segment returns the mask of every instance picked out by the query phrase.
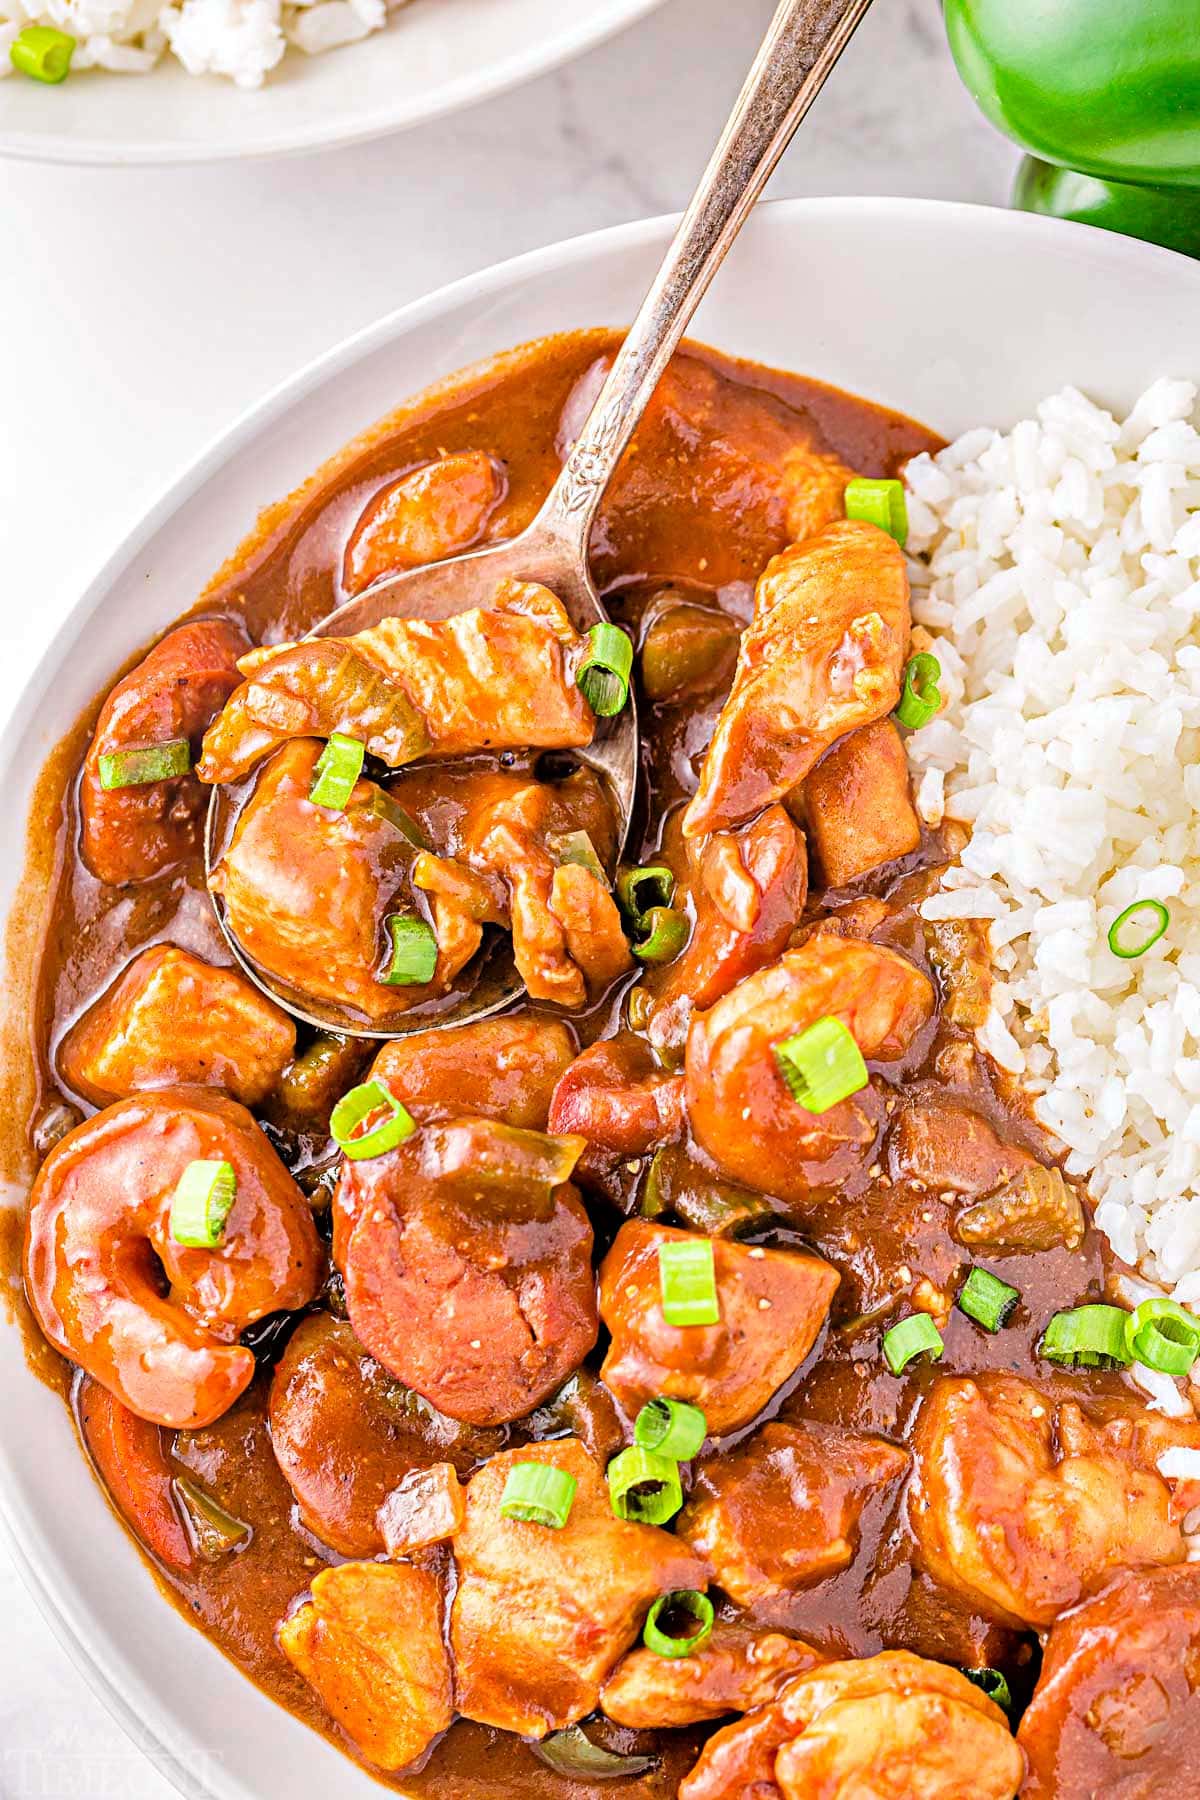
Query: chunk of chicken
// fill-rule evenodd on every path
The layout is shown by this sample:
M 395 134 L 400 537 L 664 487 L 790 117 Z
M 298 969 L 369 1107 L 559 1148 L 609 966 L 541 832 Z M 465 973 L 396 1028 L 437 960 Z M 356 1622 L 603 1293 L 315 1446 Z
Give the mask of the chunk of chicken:
M 901 1478 L 909 1464 L 908 1452 L 879 1437 L 862 1436 L 837 1426 L 810 1421 L 768 1424 L 730 1454 L 699 1466 L 692 1494 L 677 1529 L 713 1566 L 717 1583 L 741 1605 L 748 1607 L 810 1585 L 848 1566 L 857 1552 L 859 1519 L 870 1498 Z
M 601 989 L 632 964 L 614 896 L 595 874 L 579 865 L 558 863 L 555 850 L 574 832 L 586 831 L 602 864 L 607 860 L 614 837 L 611 809 L 593 774 L 582 771 L 555 785 L 500 774 L 479 783 L 467 806 L 457 854 L 475 871 L 502 885 L 511 924 L 514 958 L 530 997 L 578 1008 L 587 999 L 588 988 Z
M 458 1708 L 466 1717 L 535 1738 L 579 1720 L 596 1708 L 602 1684 L 637 1636 L 649 1605 L 663 1593 L 682 1588 L 704 1589 L 708 1567 L 669 1532 L 615 1518 L 601 1468 L 574 1438 L 532 1444 L 494 1457 L 468 1483 L 466 1523 L 453 1542 L 459 1580 L 451 1614 L 451 1643 L 456 1667 Z M 560 1530 L 501 1517 L 500 1506 L 509 1471 L 520 1462 L 550 1463 L 572 1476 L 577 1484 L 568 1521 Z
M 256 649 L 238 662 L 245 678 L 207 733 L 197 772 L 205 782 L 231 782 L 290 738 L 346 734 L 364 743 L 367 751 L 395 769 L 425 755 L 454 756 L 481 750 L 582 747 L 591 741 L 595 720 L 574 681 L 568 658 L 582 644 L 558 598 L 536 584 L 509 581 L 501 585 L 491 608 L 470 610 L 444 621 L 390 619 L 345 639 L 323 638 Z
M 711 1239 L 721 1319 L 715 1325 L 678 1327 L 667 1323 L 662 1306 L 658 1251 L 667 1244 L 696 1241 L 696 1235 L 634 1219 L 622 1225 L 601 1268 L 599 1311 L 613 1338 L 602 1368 L 602 1378 L 630 1417 L 648 1400 L 658 1395 L 690 1401 L 703 1409 L 711 1436 L 721 1435 L 751 1421 L 804 1360 L 817 1338 L 839 1279 L 836 1271 L 818 1258 L 792 1251 L 768 1250 L 724 1239 Z
M 617 1723 L 635 1729 L 680 1727 L 762 1707 L 772 1701 L 786 1682 L 825 1660 L 809 1644 L 779 1632 L 756 1630 L 745 1625 L 718 1623 L 704 1648 L 683 1658 L 664 1658 L 642 1647 L 627 1653 L 606 1682 L 599 1697 L 602 1710 Z
M 344 1164 L 334 1205 L 354 1224 L 340 1237 L 348 1310 L 357 1335 L 376 1358 L 450 1417 L 487 1426 L 522 1417 L 560 1385 L 594 1345 L 598 1329 L 592 1263 L 592 1228 L 575 1188 L 567 1181 L 583 1141 L 519 1131 L 476 1117 L 427 1125 L 397 1151 Z
M 463 451 L 424 464 L 383 487 L 371 499 L 351 533 L 343 561 L 343 588 L 351 597 L 381 578 L 458 554 L 477 542 L 507 490 L 506 474 L 494 458 L 482 451 Z
M 1120 1573 L 1101 1592 L 1058 1620 L 1048 1634 L 1039 1682 L 1017 1733 L 1030 1769 L 1022 1794 L 1029 1800 L 1093 1800 L 1093 1796 L 1119 1796 L 1127 1800 L 1193 1800 L 1200 1749 L 1200 1565 L 1193 1563 L 1169 1569 Z
M 926 1095 L 897 1111 L 889 1141 L 889 1167 L 894 1180 L 912 1183 L 935 1192 L 975 1199 L 994 1192 L 1023 1171 L 1038 1166 L 1032 1154 L 1001 1138 L 987 1120 L 964 1104 Z
M 803 912 L 807 891 L 807 857 L 804 837 L 781 805 L 773 805 L 747 826 L 735 832 L 719 832 L 690 849 L 693 872 L 689 886 L 695 921 L 689 943 L 659 979 L 647 979 L 655 1001 L 648 1036 L 660 1048 L 682 1044 L 692 1011 L 709 1008 L 743 978 L 774 961 L 783 951 Z
M 811 772 L 805 784 L 806 819 L 826 885 L 840 888 L 886 863 L 909 855 L 920 847 L 922 829 L 911 799 L 907 754 L 897 728 L 890 717 L 878 718 L 836 742 Z
M 827 1664 L 790 1682 L 773 1705 L 721 1730 L 709 1740 L 698 1764 L 678 1790 L 682 1800 L 835 1800 L 1014 1800 L 1024 1776 L 1024 1759 L 999 1708 L 959 1671 L 903 1651 L 887 1651 L 869 1659 Z
M 913 1437 L 914 1473 L 908 1496 L 909 1517 L 925 1567 L 932 1576 L 998 1622 L 1043 1628 L 1103 1583 L 1116 1568 L 1176 1564 L 1186 1556 L 1180 1521 L 1185 1505 L 1156 1467 L 1159 1455 L 1170 1446 L 1200 1447 L 1200 1423 L 1166 1418 L 1136 1406 L 1117 1411 L 1051 1398 L 1029 1382 L 1005 1374 L 939 1378 L 923 1400 Z
M 818 932 L 775 964 L 747 978 L 691 1024 L 686 1051 L 687 1105 L 693 1133 L 724 1174 L 747 1185 L 795 1202 L 837 1187 L 866 1165 L 873 1152 L 884 1108 L 873 1084 L 818 1115 L 807 1112 L 792 1097 L 778 1066 L 773 1047 L 828 1016 L 838 1020 L 849 1029 L 865 1059 L 886 1063 L 901 1057 L 933 1013 L 934 995 L 928 979 L 901 955 L 872 943 Z
M 437 1580 L 426 1570 L 409 1565 L 352 1562 L 321 1570 L 312 1580 L 311 1597 L 278 1626 L 280 1649 L 316 1691 L 328 1712 L 367 1762 L 389 1773 L 413 1765 L 450 1723 L 453 1714 L 451 1670 L 442 1635 L 442 1597 Z
M 321 747 L 308 740 L 285 745 L 261 774 L 208 885 L 224 899 L 229 923 L 242 948 L 269 973 L 307 995 L 346 1006 L 368 1023 L 383 1020 L 443 989 L 446 975 L 439 967 L 431 984 L 395 987 L 380 980 L 387 958 L 386 916 L 413 908 L 405 886 L 414 851 L 405 834 L 371 806 L 374 783 L 359 781 L 344 812 L 332 812 L 307 798 Z
M 70 1087 L 99 1106 L 141 1090 L 178 1085 L 218 1086 L 246 1106 L 260 1105 L 277 1085 L 295 1050 L 294 1021 L 235 969 L 216 967 L 172 944 L 159 944 L 142 951 L 77 1021 L 63 1041 L 58 1054 L 59 1068 Z
M 295 1497 L 302 1523 L 318 1538 L 345 1557 L 373 1557 L 385 1549 L 387 1538 L 379 1510 L 412 1472 L 447 1464 L 466 1475 L 479 1459 L 499 1448 L 500 1435 L 467 1427 L 448 1418 L 399 1383 L 369 1355 L 348 1323 L 320 1312 L 302 1320 L 292 1334 L 272 1378 L 269 1401 L 271 1439 L 275 1457 Z
M 202 735 L 238 683 L 237 658 L 247 650 L 247 638 L 239 624 L 230 620 L 204 620 L 181 626 L 164 637 L 111 691 L 101 710 L 80 778 L 81 853 L 87 866 L 98 879 L 117 886 L 146 880 L 195 855 L 207 796 L 193 773 L 163 781 L 104 790 L 100 776 L 100 756 L 186 738 L 194 754 Z
M 908 585 L 902 552 L 889 534 L 862 522 L 840 521 L 771 560 L 758 581 L 753 619 L 743 637 L 732 691 L 719 719 L 683 829 L 689 838 L 742 823 L 803 781 L 835 740 L 889 713 L 897 703 L 910 626 Z

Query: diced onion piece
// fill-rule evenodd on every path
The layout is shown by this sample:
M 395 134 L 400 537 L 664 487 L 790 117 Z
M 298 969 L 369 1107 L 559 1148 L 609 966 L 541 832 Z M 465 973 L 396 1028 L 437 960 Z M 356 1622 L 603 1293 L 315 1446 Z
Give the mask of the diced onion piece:
M 1003 1327 L 1020 1299 L 1019 1291 L 982 1268 L 972 1267 L 958 1296 L 957 1305 L 966 1315 L 990 1332 L 996 1333 Z
M 101 787 L 105 791 L 151 784 L 176 778 L 187 773 L 191 767 L 190 745 L 185 737 L 159 743 L 100 754 L 98 761 Z
M 175 1242 L 186 1247 L 212 1249 L 220 1244 L 236 1195 L 236 1174 L 230 1162 L 217 1160 L 195 1160 L 188 1164 L 178 1182 L 171 1202 L 168 1231 Z
M 1156 899 L 1149 898 L 1136 901 L 1122 911 L 1114 921 L 1107 934 L 1109 947 L 1113 954 L 1125 961 L 1139 958 L 1165 934 L 1170 922 L 1170 915 L 1166 906 Z
M 661 1305 L 667 1324 L 682 1327 L 715 1325 L 720 1319 L 720 1308 L 715 1275 L 713 1244 L 709 1239 L 697 1236 L 662 1243 L 658 1250 Z
M 1003 1672 L 993 1667 L 985 1667 L 977 1669 L 966 1669 L 962 1671 L 970 1681 L 980 1688 L 989 1699 L 1007 1713 L 1011 1713 L 1013 1702 L 1010 1686 Z
M 502 1518 L 560 1529 L 568 1522 L 577 1486 L 576 1477 L 551 1463 L 532 1461 L 514 1464 L 508 1474 L 501 1500 L 500 1510 Z
M 582 829 L 554 836 L 548 839 L 547 845 L 556 863 L 560 866 L 572 865 L 584 868 L 603 884 L 608 886 L 608 876 L 588 833 Z
M 928 652 L 920 652 L 908 660 L 904 673 L 901 695 L 894 714 L 898 724 L 911 731 L 920 729 L 936 716 L 941 706 L 941 693 L 937 684 L 941 674 L 941 667 L 937 658 Z
M 840 1020 L 828 1015 L 796 1035 L 774 1045 L 774 1055 L 781 1074 L 794 1100 L 807 1111 L 814 1114 L 823 1113 L 868 1085 L 868 1071 L 853 1035 Z
M 427 921 L 415 914 L 394 914 L 387 917 L 386 924 L 392 939 L 391 962 L 381 979 L 384 984 L 398 986 L 425 985 L 433 979 L 437 964 L 438 948 L 435 933 Z
M 682 1462 L 691 1460 L 699 1451 L 707 1435 L 707 1425 L 704 1411 L 685 1402 L 660 1397 L 652 1400 L 641 1408 L 634 1423 L 635 1445 Z
M 856 477 L 847 484 L 844 495 L 845 515 L 847 519 L 872 523 L 888 533 L 903 549 L 908 533 L 907 507 L 903 483 L 896 479 Z
M 377 1078 L 354 1087 L 337 1102 L 330 1115 L 330 1133 L 349 1160 L 364 1160 L 384 1154 L 396 1147 L 416 1130 L 416 1122 L 386 1084 Z
M 916 1359 L 926 1356 L 939 1361 L 944 1351 L 944 1343 L 938 1328 L 928 1314 L 922 1312 L 911 1315 L 890 1328 L 881 1340 L 885 1359 L 892 1373 L 898 1376 Z
M 1124 1309 L 1102 1304 L 1089 1304 L 1055 1314 L 1048 1323 L 1040 1345 L 1040 1354 L 1048 1360 L 1063 1364 L 1095 1367 L 1113 1364 L 1127 1365 L 1131 1359 L 1126 1342 L 1126 1323 L 1129 1316 Z
M 419 825 L 406 810 L 384 789 L 370 782 L 368 797 L 360 803 L 355 803 L 354 811 L 364 810 L 379 818 L 403 835 L 417 849 L 429 849 L 429 843 Z
M 662 1526 L 680 1510 L 683 1500 L 678 1463 L 674 1458 L 634 1445 L 623 1450 L 607 1466 L 611 1510 L 618 1518 L 637 1523 Z
M 337 812 L 344 811 L 361 773 L 365 755 L 364 744 L 358 740 L 341 733 L 332 733 L 317 762 L 308 797 L 312 803 Z
M 589 706 L 598 717 L 610 717 L 620 713 L 627 701 L 633 653 L 630 640 L 620 628 L 607 622 L 594 625 L 588 633 L 589 647 L 576 675 L 576 682 Z
M 653 907 L 642 916 L 639 926 L 645 935 L 632 945 L 633 955 L 643 962 L 657 965 L 669 963 L 682 951 L 688 939 L 690 927 L 687 916 L 679 910 L 665 907 Z
M 676 1590 L 661 1597 L 650 1610 L 643 1631 L 643 1641 L 648 1649 L 658 1656 L 673 1659 L 690 1656 L 703 1647 L 711 1635 L 715 1617 L 713 1605 L 706 1595 L 696 1590 Z M 663 1621 L 673 1615 L 684 1615 L 691 1628 L 681 1636 L 663 1628 Z
M 1179 1303 L 1166 1297 L 1145 1300 L 1125 1320 L 1125 1346 L 1130 1359 L 1141 1363 L 1156 1372 L 1175 1377 L 1187 1375 L 1200 1356 L 1200 1320 Z
M 30 78 L 46 84 L 58 84 L 66 78 L 77 41 L 75 37 L 52 27 L 29 25 L 24 27 L 10 45 L 9 54 L 13 68 Z
M 646 914 L 654 908 L 666 908 L 670 906 L 675 891 L 676 879 L 672 870 L 665 865 L 645 865 L 622 869 L 618 874 L 616 888 L 619 905 L 626 918 L 635 929 L 639 929 Z

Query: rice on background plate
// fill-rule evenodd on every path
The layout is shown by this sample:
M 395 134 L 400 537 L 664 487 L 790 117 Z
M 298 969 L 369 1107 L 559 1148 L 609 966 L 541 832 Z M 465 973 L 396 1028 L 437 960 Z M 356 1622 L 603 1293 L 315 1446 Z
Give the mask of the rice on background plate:
M 168 51 L 191 73 L 226 76 L 242 88 L 257 88 L 293 45 L 312 55 L 359 40 L 382 28 L 405 0 L 173 0 L 0 0 L 0 76 L 14 73 L 8 50 L 25 25 L 47 25 L 76 38 L 70 73 L 94 67 L 118 73 L 148 73 Z
M 1066 1150 L 1066 1172 L 1087 1179 L 1100 1225 L 1119 1254 L 1185 1302 L 1200 1303 L 1200 441 L 1193 384 L 1164 378 L 1120 421 L 1069 387 L 1009 431 L 977 430 L 907 468 L 916 646 L 930 648 L 942 664 L 943 711 L 909 740 L 920 810 L 929 824 L 956 819 L 971 829 L 970 841 L 922 910 L 929 919 L 987 920 L 996 972 L 992 1015 L 977 1036 L 984 1049 L 1037 1095 L 1033 1110 Z M 1109 948 L 1108 931 L 1123 909 L 1141 898 L 1161 901 L 1170 913 L 1167 931 L 1144 955 L 1124 961 Z

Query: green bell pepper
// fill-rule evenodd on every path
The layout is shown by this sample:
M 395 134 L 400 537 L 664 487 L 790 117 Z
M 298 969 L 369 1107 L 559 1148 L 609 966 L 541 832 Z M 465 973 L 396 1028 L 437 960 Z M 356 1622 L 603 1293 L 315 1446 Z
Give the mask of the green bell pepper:
M 1014 207 L 1036 213 L 1080 222 L 1147 240 L 1194 257 L 1200 257 L 1200 191 L 1144 186 L 1103 181 L 1095 177 L 1025 157 L 1019 169 L 1012 197 Z
M 993 123 L 1034 156 L 1113 182 L 1146 183 L 1160 187 L 1200 187 L 1200 0 L 943 0 L 950 46 L 965 84 Z

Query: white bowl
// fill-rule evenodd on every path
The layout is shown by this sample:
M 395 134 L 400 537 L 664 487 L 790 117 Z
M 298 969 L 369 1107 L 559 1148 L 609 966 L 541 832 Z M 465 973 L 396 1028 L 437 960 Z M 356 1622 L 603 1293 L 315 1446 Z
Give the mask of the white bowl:
M 1200 265 L 1129 240 L 1029 216 L 932 202 L 815 199 L 762 208 L 746 229 L 702 310 L 695 334 L 729 351 L 813 374 L 914 414 L 950 435 L 977 421 L 1007 422 L 1068 381 L 1119 407 L 1160 373 L 1200 377 Z M 34 777 L 45 755 L 86 703 L 148 635 L 167 624 L 247 529 L 259 505 L 286 493 L 324 457 L 395 402 L 458 366 L 541 333 L 629 319 L 669 237 L 670 220 L 623 227 L 522 257 L 405 308 L 319 360 L 245 417 L 164 496 L 83 595 L 30 680 L 0 754 L 0 842 L 21 844 Z M 26 1371 L 17 1332 L 0 1327 L 0 1506 L 18 1561 L 55 1630 L 101 1697 L 184 1793 L 206 1800 L 256 1800 L 285 1792 L 294 1800 L 377 1800 L 381 1790 L 368 1775 L 263 1696 L 168 1606 L 95 1488 L 61 1404 Z M 0 913 L 8 914 L 19 870 L 13 851 L 0 874 Z
M 53 88 L 13 76 L 0 83 L 0 155 L 73 163 L 172 163 L 298 152 L 356 143 L 411 126 L 500 92 L 576 56 L 661 5 L 663 0 L 414 0 L 382 31 L 355 45 L 313 57 L 292 50 L 259 91 L 244 92 L 222 77 L 192 77 L 170 56 L 145 77 L 87 71 Z

